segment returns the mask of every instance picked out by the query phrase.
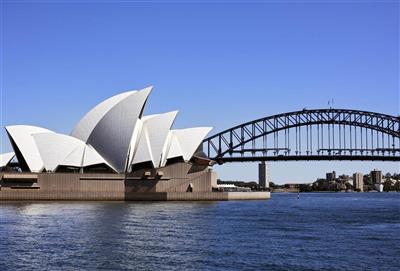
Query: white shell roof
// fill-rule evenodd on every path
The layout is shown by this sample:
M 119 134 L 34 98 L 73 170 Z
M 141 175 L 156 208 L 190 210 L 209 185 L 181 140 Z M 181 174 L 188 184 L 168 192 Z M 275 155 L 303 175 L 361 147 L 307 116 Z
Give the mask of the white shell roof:
M 151 161 L 156 168 L 165 165 L 166 159 L 165 155 L 168 145 L 169 133 L 175 119 L 177 115 L 178 111 L 174 111 L 166 113 L 155 115 L 147 116 L 143 117 L 142 120 L 143 125 L 142 129 L 135 154 L 133 159 L 132 164 L 137 164 L 139 163 Z
M 173 131 L 171 131 L 170 134 L 170 144 L 169 149 L 167 155 L 167 159 L 169 159 L 179 157 L 183 157 L 183 151 L 179 143 L 178 137 L 174 135 Z
M 33 135 L 35 141 L 38 149 L 43 160 L 45 169 L 49 171 L 55 171 L 60 164 L 64 166 L 83 167 L 104 163 L 108 165 L 108 163 L 90 146 L 85 144 L 85 142 L 73 137 L 65 135 L 53 133 L 40 133 Z
M 0 168 L 3 167 L 7 166 L 7 163 L 8 165 L 13 158 L 14 158 L 15 154 L 14 152 L 8 152 L 10 153 L 6 153 L 0 154 Z
M 192 157 L 204 139 L 207 135 L 212 129 L 212 127 L 196 127 L 198 128 L 193 128 L 174 130 L 171 131 L 170 140 L 170 144 L 167 156 L 167 159 L 169 159 L 182 156 L 185 161 L 189 161 Z
M 129 157 L 129 153 L 132 136 L 137 122 L 142 114 L 144 106 L 151 91 L 152 87 L 136 92 L 130 92 L 129 95 L 114 105 L 96 125 L 90 134 L 87 143 L 93 146 L 102 157 L 109 162 L 110 165 L 119 172 L 124 172 L 127 167 Z
M 16 125 L 14 126 L 7 126 L 6 130 L 11 138 L 15 142 L 16 146 L 26 162 L 31 172 L 42 172 L 44 165 L 41 156 L 34 140 L 32 136 L 33 134 L 42 133 L 54 133 L 49 130 L 44 128 L 26 125 Z M 13 150 L 16 152 L 18 150 Z
M 61 158 L 61 160 L 58 164 L 57 166 L 63 165 L 64 166 L 78 167 L 82 167 L 83 163 L 84 156 L 85 152 L 86 144 L 81 141 L 81 143 L 79 143 L 73 151 L 63 158 Z M 47 168 L 46 166 L 45 164 L 45 168 Z
M 79 167 L 82 162 L 83 152 L 85 144 L 84 142 L 76 138 L 69 136 L 60 134 L 50 133 L 41 133 L 33 135 L 35 141 L 38 149 L 43 160 L 45 169 L 48 171 L 55 171 L 58 166 L 72 153 L 78 153 L 78 155 L 74 155 L 74 160 L 70 159 L 70 165 Z
M 104 159 L 92 146 L 88 145 L 86 145 L 85 148 L 82 166 L 85 167 L 100 164 L 104 163 L 112 168 L 112 166 L 106 161 Z
M 31 126 L 11 126 L 5 127 L 14 144 L 16 156 L 24 159 L 31 172 L 41 172 L 44 168 L 49 171 L 55 171 L 60 164 L 64 166 L 85 167 L 100 164 L 106 164 L 117 172 L 125 172 L 131 165 L 146 162 L 151 162 L 155 168 L 166 166 L 167 159 L 178 157 L 183 157 L 185 161 L 189 161 L 203 140 L 212 128 L 204 127 L 176 130 L 170 130 L 178 113 L 177 111 L 142 117 L 144 106 L 153 87 L 149 87 L 139 91 L 130 91 L 116 95 L 99 104 L 87 113 L 74 128 L 70 136 L 55 133 L 43 128 Z
M 87 113 L 85 115 L 78 123 L 74 128 L 70 135 L 79 139 L 86 142 L 96 126 L 99 122 L 114 106 L 127 97 L 132 94 L 138 91 L 128 91 L 111 97 L 97 105 Z
M 135 129 L 136 137 L 135 135 L 131 138 L 133 139 L 135 136 L 137 140 L 132 140 L 131 145 L 131 150 L 129 156 L 130 156 L 129 163 L 130 165 L 144 162 L 153 161 L 150 144 L 147 134 L 143 128 L 144 124 L 142 120 L 138 120 L 137 125 L 137 129 Z
M 131 140 L 128 158 L 128 165 L 132 165 L 132 162 L 136 152 L 141 135 L 143 127 L 143 122 L 140 118 L 138 121 L 137 119 L 136 125 L 133 132 L 131 139 Z

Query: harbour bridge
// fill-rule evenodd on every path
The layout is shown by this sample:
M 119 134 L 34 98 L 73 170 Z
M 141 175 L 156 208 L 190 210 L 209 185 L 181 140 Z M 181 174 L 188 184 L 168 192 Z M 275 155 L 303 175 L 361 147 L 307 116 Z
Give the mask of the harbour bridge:
M 361 161 L 400 161 L 400 117 L 378 113 L 356 110 L 329 108 L 297 111 L 270 116 L 238 125 L 214 135 L 204 140 L 202 145 L 203 151 L 210 159 L 220 164 L 231 162 L 300 161 L 336 160 Z

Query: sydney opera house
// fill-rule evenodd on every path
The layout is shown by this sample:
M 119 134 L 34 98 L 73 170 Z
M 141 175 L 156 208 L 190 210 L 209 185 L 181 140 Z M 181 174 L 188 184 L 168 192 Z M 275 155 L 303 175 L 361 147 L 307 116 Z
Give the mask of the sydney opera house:
M 212 128 L 204 127 L 181 129 L 172 129 L 178 111 L 154 115 L 143 116 L 144 108 L 153 87 L 149 87 L 142 90 L 125 92 L 111 97 L 94 107 L 78 122 L 69 135 L 60 134 L 42 127 L 23 125 L 7 126 L 5 129 L 14 152 L 1 154 L 0 159 L 0 200 L 140 200 L 196 200 L 221 199 L 230 196 L 211 192 L 216 185 L 216 175 L 210 167 L 211 163 L 201 151 L 201 143 Z

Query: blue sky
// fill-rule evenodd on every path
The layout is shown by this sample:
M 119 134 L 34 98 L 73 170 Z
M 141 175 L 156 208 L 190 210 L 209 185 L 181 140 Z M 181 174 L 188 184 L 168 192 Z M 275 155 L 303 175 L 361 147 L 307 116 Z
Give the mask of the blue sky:
M 155 86 L 145 113 L 149 114 L 179 109 L 180 113 L 174 127 L 213 126 L 216 132 L 256 118 L 299 109 L 327 107 L 328 100 L 334 99 L 335 107 L 359 109 L 399 115 L 399 1 L 218 1 L 214 3 L 210 1 L 122 1 L 118 2 L 100 1 L 2 1 L 2 57 L 1 116 L 2 125 L 29 124 L 45 127 L 63 133 L 68 133 L 83 114 L 96 104 L 108 97 L 125 90 Z M 282 162 L 270 164 L 271 178 L 278 183 L 314 180 L 332 168 L 340 173 L 366 172 L 376 167 L 387 171 L 399 171 L 399 163 L 345 162 Z M 249 180 L 257 178 L 257 163 L 225 165 L 216 169 L 223 179 L 242 179 Z M 12 150 L 3 130 L 1 136 L 1 152 Z

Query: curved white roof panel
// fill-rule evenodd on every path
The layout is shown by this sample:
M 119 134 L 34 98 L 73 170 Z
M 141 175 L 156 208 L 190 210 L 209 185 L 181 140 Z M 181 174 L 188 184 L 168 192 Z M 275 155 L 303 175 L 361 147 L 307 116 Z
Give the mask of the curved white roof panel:
M 117 104 L 131 94 L 138 91 L 128 91 L 114 96 L 107 99 L 96 106 L 85 115 L 78 123 L 74 128 L 70 135 L 79 139 L 86 142 L 93 130 L 101 119 L 106 115 L 109 110 L 110 110 Z
M 132 152 L 132 157 L 133 161 L 129 164 L 137 164 L 145 162 L 152 162 L 153 160 L 150 143 L 150 141 L 148 137 L 148 133 L 143 129 L 143 121 L 139 119 L 139 122 L 142 127 L 140 131 L 139 136 L 134 152 Z
M 43 161 L 45 169 L 49 171 L 55 171 L 59 165 L 65 166 L 84 167 L 99 164 L 108 164 L 93 148 L 77 138 L 65 135 L 53 133 L 41 133 L 32 135 L 33 136 Z
M 178 138 L 176 135 L 175 136 L 172 130 L 170 133 L 170 143 L 167 155 L 167 159 L 169 159 L 179 157 L 183 157 L 184 155 L 182 148 L 180 146 Z
M 48 171 L 55 171 L 60 164 L 68 157 L 69 166 L 73 166 L 80 167 L 82 160 L 85 143 L 79 139 L 69 136 L 60 134 L 52 133 L 41 133 L 33 135 L 35 141 L 38 149 L 43 160 L 45 169 Z M 71 158 L 70 154 L 74 154 Z
M 8 152 L 10 153 L 6 153 L 0 154 L 0 168 L 7 166 L 15 156 L 15 153 L 13 152 Z
M 57 166 L 61 166 L 59 165 L 65 166 L 78 167 L 82 167 L 84 157 L 84 153 L 86 144 L 82 142 L 84 144 L 78 144 L 76 148 L 63 159 L 62 160 Z
M 119 172 L 124 172 L 126 169 L 128 161 L 128 153 L 130 149 L 131 140 L 137 122 L 143 113 L 143 108 L 152 89 L 151 87 L 137 92 L 130 92 L 128 96 L 127 96 L 112 107 L 96 125 L 88 138 L 87 143 L 94 147 L 103 158 L 108 161 L 111 166 Z
M 212 129 L 211 127 L 199 127 L 197 128 L 193 128 L 174 130 L 171 131 L 170 144 L 169 151 L 168 149 L 167 159 L 169 159 L 182 156 L 185 161 L 189 161 L 192 157 L 204 139 L 207 135 Z
M 92 146 L 86 144 L 84 154 L 82 165 L 84 167 L 86 167 L 101 164 L 105 164 L 111 167 L 112 168 L 110 164 L 106 161 L 100 155 Z
M 55 133 L 43 128 L 31 126 L 10 126 L 6 127 L 14 152 L 23 171 L 41 172 L 44 168 L 49 171 L 56 171 L 58 166 L 86 167 L 101 164 L 105 164 L 117 172 L 126 172 L 131 165 L 146 162 L 151 162 L 155 168 L 164 167 L 168 159 L 179 157 L 183 157 L 185 161 L 189 161 L 211 128 L 206 127 L 177 130 L 170 131 L 177 115 L 177 111 L 161 114 L 142 117 L 144 108 L 152 87 L 149 87 L 139 91 L 129 91 L 114 96 L 100 103 L 86 114 L 78 123 L 69 136 Z M 3 154 L 0 162 L 4 164 L 3 160 L 7 160 L 9 156 Z
M 86 142 L 96 126 L 103 117 L 115 106 L 120 102 L 132 94 L 138 92 L 137 90 L 133 90 L 118 94 L 109 98 L 102 102 L 97 105 L 87 113 L 84 116 L 73 129 L 70 135 L 80 139 Z M 151 91 L 153 87 L 151 86 L 140 91 Z
M 174 111 L 166 113 L 157 115 L 146 116 L 142 118 L 143 126 L 139 140 L 137 149 L 134 156 L 132 164 L 137 164 L 139 163 L 151 161 L 155 168 L 161 167 L 165 164 L 166 160 L 165 154 L 167 149 L 168 143 L 169 133 L 175 119 L 177 115 L 178 111 Z
M 132 162 L 136 151 L 138 147 L 138 145 L 140 138 L 143 126 L 143 122 L 140 118 L 137 122 L 132 135 L 131 140 L 130 146 L 129 153 L 128 165 L 132 165 Z
M 14 126 L 7 126 L 6 130 L 9 136 L 12 141 L 12 144 L 18 160 L 20 164 L 25 163 L 29 168 L 30 172 L 42 172 L 44 165 L 40 155 L 39 151 L 36 146 L 36 144 L 32 136 L 33 134 L 42 133 L 54 133 L 47 129 L 39 127 L 24 125 L 16 125 Z

